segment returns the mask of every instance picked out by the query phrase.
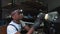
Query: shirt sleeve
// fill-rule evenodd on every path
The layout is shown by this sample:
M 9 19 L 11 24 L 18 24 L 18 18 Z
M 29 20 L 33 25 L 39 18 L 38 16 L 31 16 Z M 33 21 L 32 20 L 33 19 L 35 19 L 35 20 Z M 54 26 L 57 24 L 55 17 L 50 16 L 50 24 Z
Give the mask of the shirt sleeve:
M 14 27 L 9 25 L 7 28 L 7 34 L 15 34 L 17 31 Z

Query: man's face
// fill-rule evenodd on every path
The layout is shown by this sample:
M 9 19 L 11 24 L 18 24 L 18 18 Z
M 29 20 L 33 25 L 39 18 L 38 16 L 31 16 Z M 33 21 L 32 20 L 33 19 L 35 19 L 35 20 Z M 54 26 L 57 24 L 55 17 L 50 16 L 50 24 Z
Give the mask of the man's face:
M 13 16 L 13 19 L 18 20 L 22 19 L 23 17 L 23 13 L 16 12 Z

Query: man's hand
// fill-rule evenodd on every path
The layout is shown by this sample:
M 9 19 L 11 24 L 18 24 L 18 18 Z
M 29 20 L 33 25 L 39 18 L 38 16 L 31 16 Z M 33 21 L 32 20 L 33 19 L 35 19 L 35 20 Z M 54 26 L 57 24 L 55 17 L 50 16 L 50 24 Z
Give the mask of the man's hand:
M 22 34 L 20 32 L 16 32 L 15 34 Z
M 38 15 L 34 25 L 33 26 L 34 29 L 38 29 L 36 28 L 40 27 L 40 25 L 43 21 L 45 16 L 45 13 L 42 13 L 38 14 Z
M 24 28 L 25 30 L 29 31 L 30 27 L 26 25 Z

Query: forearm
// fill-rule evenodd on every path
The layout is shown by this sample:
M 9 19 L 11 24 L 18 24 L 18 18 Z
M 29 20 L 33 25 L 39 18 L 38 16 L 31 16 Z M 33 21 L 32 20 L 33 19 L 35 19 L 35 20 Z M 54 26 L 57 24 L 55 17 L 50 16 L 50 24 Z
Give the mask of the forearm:
M 22 34 L 20 32 L 16 32 L 15 34 Z
M 26 33 L 28 34 L 32 34 L 34 32 L 34 28 L 33 27 Z
M 26 26 L 23 28 L 28 31 L 30 30 L 30 27 Z

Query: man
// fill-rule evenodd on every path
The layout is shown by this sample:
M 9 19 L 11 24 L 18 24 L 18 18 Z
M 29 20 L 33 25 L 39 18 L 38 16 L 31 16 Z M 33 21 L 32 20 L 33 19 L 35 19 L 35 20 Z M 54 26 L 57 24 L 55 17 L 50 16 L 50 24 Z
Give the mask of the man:
M 11 13 L 11 16 L 13 20 L 9 23 L 9 25 L 7 26 L 7 34 L 21 34 L 22 27 L 24 27 L 25 30 L 29 31 L 26 34 L 32 34 L 34 30 L 37 29 L 37 27 L 39 27 L 41 22 L 43 21 L 41 19 L 38 19 L 37 21 L 35 21 L 35 24 L 30 28 L 24 24 L 22 25 L 22 23 L 20 21 L 23 18 L 23 15 L 22 12 L 19 9 L 13 10 L 13 12 Z M 23 26 L 21 27 L 21 26 Z M 39 21 L 40 20 L 40 21 Z M 37 22 L 37 23 L 36 22 Z M 40 23 L 39 22 L 40 22 Z
M 20 21 L 23 18 L 23 15 L 19 9 L 15 10 L 11 14 L 12 19 L 14 19 L 9 24 L 7 28 L 7 34 L 17 34 L 18 32 L 20 33 L 21 30 L 21 24 Z M 23 24 L 23 27 L 28 31 L 29 30 L 29 27 L 24 24 Z M 17 31 L 16 28 L 19 30 Z M 13 27 L 12 25 L 14 25 Z M 13 24 L 11 25 L 11 24 Z M 16 26 L 14 27 L 14 26 Z M 15 28 L 15 27 L 17 27 Z

